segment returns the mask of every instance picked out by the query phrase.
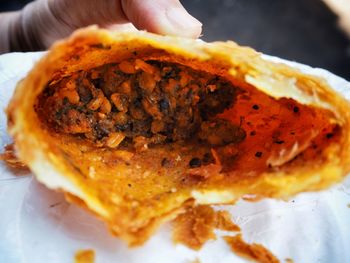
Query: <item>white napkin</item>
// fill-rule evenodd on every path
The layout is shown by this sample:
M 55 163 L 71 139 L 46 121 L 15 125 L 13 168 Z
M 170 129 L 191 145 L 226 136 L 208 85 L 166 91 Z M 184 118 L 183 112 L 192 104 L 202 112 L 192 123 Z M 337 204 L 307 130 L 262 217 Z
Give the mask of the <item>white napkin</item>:
M 85 211 L 64 201 L 63 195 L 47 189 L 41 185 L 30 175 L 22 177 L 14 177 L 2 162 L 0 165 L 0 263 L 34 262 L 38 263 L 73 262 L 75 252 L 80 249 L 93 249 L 96 253 L 96 262 L 135 262 L 152 263 L 161 262 L 188 263 L 198 259 L 203 263 L 210 262 L 247 262 L 235 255 L 220 237 L 214 241 L 210 241 L 199 251 L 193 251 L 181 245 L 172 245 L 170 226 L 166 224 L 142 247 L 130 249 L 121 241 L 110 235 L 104 224 Z M 287 202 L 266 199 L 255 203 L 240 201 L 234 206 L 224 206 L 215 208 L 229 210 L 235 221 L 242 229 L 244 239 L 248 242 L 255 242 L 264 245 L 283 262 L 289 257 L 296 262 L 350 262 L 350 177 L 344 183 L 326 191 L 315 193 L 304 193 Z M 14 53 L 0 56 L 0 108 L 5 108 L 18 80 L 24 77 L 35 61 L 41 57 L 43 53 Z M 314 69 L 310 67 L 268 56 L 264 57 L 271 60 L 291 64 L 307 73 L 321 76 L 327 79 L 329 84 L 350 99 L 350 83 L 322 69 Z M 2 110 L 0 116 L 0 146 L 4 146 L 10 139 L 6 131 L 6 117 Z M 226 233 L 218 231 L 218 237 Z

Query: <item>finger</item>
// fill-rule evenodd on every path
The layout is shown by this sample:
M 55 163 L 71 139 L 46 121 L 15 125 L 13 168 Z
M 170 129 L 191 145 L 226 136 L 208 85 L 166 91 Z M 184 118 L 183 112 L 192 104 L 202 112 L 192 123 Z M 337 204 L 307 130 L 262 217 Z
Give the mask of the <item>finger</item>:
M 139 29 L 145 29 L 148 31 L 161 34 L 174 35 L 193 38 L 197 38 L 201 34 L 202 28 L 202 24 L 187 12 L 178 0 L 121 0 L 122 8 L 127 18 Z
M 76 29 L 94 24 L 97 24 L 102 27 L 107 27 L 113 24 L 126 24 L 128 21 L 121 7 L 120 0 L 106 0 L 102 1 L 90 0 L 78 1 L 80 0 L 37 0 L 27 5 L 22 11 L 22 22 L 21 22 L 25 36 L 30 50 L 35 50 L 47 48 L 56 40 L 67 36 L 72 33 Z
M 121 5 L 120 0 L 103 0 L 99 1 L 93 0 L 85 0 L 81 1 L 77 0 L 39 0 L 42 1 L 48 1 L 52 14 L 63 22 L 70 25 L 71 27 L 75 27 L 77 28 L 93 24 L 97 24 L 101 26 L 109 25 L 115 23 L 126 23 L 127 19 L 124 14 Z

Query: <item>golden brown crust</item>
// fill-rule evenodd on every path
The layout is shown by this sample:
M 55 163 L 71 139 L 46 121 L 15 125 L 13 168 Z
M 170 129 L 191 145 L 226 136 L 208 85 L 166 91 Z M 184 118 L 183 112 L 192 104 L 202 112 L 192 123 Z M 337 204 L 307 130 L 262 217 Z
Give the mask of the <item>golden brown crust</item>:
M 110 225 L 111 231 L 132 245 L 143 243 L 157 228 L 161 223 L 174 218 L 187 207 L 195 204 L 232 203 L 243 195 L 248 194 L 264 197 L 287 198 L 300 192 L 320 190 L 342 180 L 350 168 L 349 103 L 327 85 L 326 81 L 313 76 L 306 75 L 297 70 L 285 65 L 273 63 L 262 59 L 260 54 L 249 48 L 240 47 L 232 42 L 205 43 L 200 41 L 170 37 L 163 37 L 144 32 L 114 33 L 91 27 L 76 32 L 68 39 L 54 45 L 48 54 L 39 61 L 25 79 L 20 82 L 7 109 L 9 132 L 13 137 L 21 160 L 30 167 L 38 179 L 50 188 L 63 190 L 73 196 Z M 50 133 L 38 117 L 34 108 L 38 96 L 50 80 L 59 78 L 79 70 L 87 70 L 108 63 L 121 61 L 132 56 L 151 58 L 185 64 L 195 69 L 205 68 L 209 72 L 226 75 L 235 85 L 243 87 L 276 101 L 290 99 L 298 103 L 308 111 L 308 123 L 312 122 L 311 116 L 315 113 L 316 122 L 338 127 L 337 137 L 327 142 L 323 142 L 321 150 L 317 154 L 311 153 L 301 159 L 284 166 L 255 173 L 258 176 L 230 176 L 230 180 L 222 180 L 222 174 L 213 167 L 210 171 L 212 178 L 202 183 L 192 182 L 184 185 L 177 181 L 176 170 L 171 177 L 156 166 L 152 166 L 151 161 L 140 169 L 125 165 L 129 160 L 136 157 L 126 151 L 95 149 L 87 143 L 66 136 Z M 270 160 L 272 165 L 277 164 L 279 160 Z M 173 154 L 165 148 L 165 154 Z

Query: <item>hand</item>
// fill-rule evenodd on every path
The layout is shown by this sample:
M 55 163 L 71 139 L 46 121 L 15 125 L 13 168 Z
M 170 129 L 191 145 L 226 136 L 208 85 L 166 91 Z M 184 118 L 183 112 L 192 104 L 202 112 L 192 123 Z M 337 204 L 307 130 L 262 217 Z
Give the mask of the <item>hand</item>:
M 201 34 L 201 23 L 190 15 L 187 12 L 178 0 L 38 0 L 28 4 L 23 10 L 13 13 L 10 27 L 9 25 L 10 45 L 11 51 L 19 51 L 40 50 L 48 48 L 54 41 L 67 36 L 75 30 L 79 28 L 94 24 L 107 28 L 119 29 L 123 27 L 142 29 L 152 32 L 161 34 L 176 35 L 185 37 L 196 38 Z

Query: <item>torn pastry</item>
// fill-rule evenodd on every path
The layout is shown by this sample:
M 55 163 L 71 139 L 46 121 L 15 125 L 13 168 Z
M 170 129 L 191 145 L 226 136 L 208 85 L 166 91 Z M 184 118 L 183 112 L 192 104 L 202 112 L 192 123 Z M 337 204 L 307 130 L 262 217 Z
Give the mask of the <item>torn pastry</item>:
M 143 244 L 160 224 L 174 218 L 187 208 L 197 204 L 222 204 L 233 203 L 243 196 L 268 197 L 285 199 L 300 192 L 320 190 L 342 180 L 349 170 L 349 121 L 350 105 L 322 79 L 304 74 L 288 66 L 267 61 L 252 49 L 239 46 L 232 42 L 220 42 L 208 43 L 187 39 L 160 36 L 144 32 L 128 32 L 116 33 L 91 27 L 76 32 L 69 38 L 54 45 L 19 84 L 7 109 L 9 132 L 13 137 L 19 157 L 47 187 L 65 192 L 68 199 L 88 209 L 105 221 L 113 233 L 131 245 Z

